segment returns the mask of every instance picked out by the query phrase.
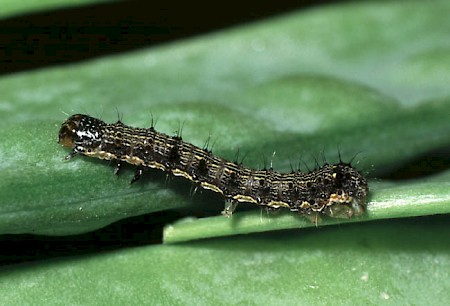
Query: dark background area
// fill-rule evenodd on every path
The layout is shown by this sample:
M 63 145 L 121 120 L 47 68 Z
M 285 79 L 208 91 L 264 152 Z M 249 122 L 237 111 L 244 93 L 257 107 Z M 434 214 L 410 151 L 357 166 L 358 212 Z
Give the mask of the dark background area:
M 307 8 L 337 1 L 289 0 L 267 2 L 259 1 L 239 2 L 159 1 L 137 0 L 95 4 L 86 6 L 39 12 L 26 15 L 14 16 L 0 21 L 0 75 L 15 72 L 49 66 L 75 62 L 105 55 L 124 52 L 201 34 L 273 16 L 295 10 Z

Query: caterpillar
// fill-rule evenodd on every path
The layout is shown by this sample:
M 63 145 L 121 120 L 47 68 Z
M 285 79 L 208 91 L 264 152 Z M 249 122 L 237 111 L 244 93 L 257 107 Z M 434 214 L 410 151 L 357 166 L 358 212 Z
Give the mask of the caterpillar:
M 153 128 L 136 128 L 125 125 L 120 120 L 113 124 L 108 124 L 101 120 L 82 114 L 76 114 L 69 117 L 62 125 L 59 132 L 59 144 L 73 150 L 65 157 L 66 161 L 78 155 L 83 155 L 116 162 L 114 173 L 118 174 L 123 162 L 138 166 L 131 183 L 138 181 L 146 168 L 157 169 L 183 177 L 203 188 L 221 194 L 225 200 L 225 206 L 222 214 L 228 217 L 232 215 L 239 202 L 251 203 L 272 209 L 285 208 L 302 215 L 317 223 L 321 214 L 338 218 L 346 218 L 363 215 L 369 190 L 367 182 L 363 175 L 348 163 L 341 162 L 334 164 L 326 163 L 318 169 L 305 173 L 298 171 L 287 173 L 281 173 L 271 169 L 255 170 L 214 155 L 210 150 L 200 148 L 184 141 L 180 136 L 171 136 L 158 132 Z

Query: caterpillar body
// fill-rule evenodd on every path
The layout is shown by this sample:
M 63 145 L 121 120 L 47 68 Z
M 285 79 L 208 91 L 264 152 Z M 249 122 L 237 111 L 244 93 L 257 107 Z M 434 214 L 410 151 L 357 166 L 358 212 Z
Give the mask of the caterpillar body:
M 249 168 L 214 155 L 209 150 L 200 148 L 184 141 L 178 136 L 171 136 L 158 132 L 152 127 L 147 129 L 130 127 L 119 121 L 111 125 L 87 115 L 76 114 L 69 117 L 62 125 L 59 132 L 59 143 L 73 150 L 64 159 L 70 159 L 79 154 L 116 162 L 115 174 L 119 172 L 121 166 L 124 162 L 137 166 L 136 171 L 131 183 L 138 180 L 146 168 L 157 169 L 183 177 L 204 188 L 222 194 L 225 200 L 225 207 L 222 213 L 227 216 L 231 216 L 238 203 L 243 202 L 252 203 L 272 209 L 285 208 L 305 216 L 316 223 L 322 214 L 339 218 L 348 218 L 361 215 L 364 211 L 368 188 L 367 182 L 361 173 L 349 164 L 342 162 L 335 164 L 328 164 L 308 173 L 297 171 L 289 173 L 282 173 L 269 169 L 258 170 Z

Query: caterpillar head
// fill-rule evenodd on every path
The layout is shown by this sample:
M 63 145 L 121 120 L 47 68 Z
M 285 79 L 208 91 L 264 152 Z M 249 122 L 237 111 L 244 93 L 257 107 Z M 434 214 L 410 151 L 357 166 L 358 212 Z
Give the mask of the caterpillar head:
M 102 137 L 102 127 L 107 124 L 100 120 L 86 115 L 76 114 L 69 117 L 62 125 L 59 132 L 59 138 L 58 142 L 65 147 L 73 148 L 75 152 L 80 153 L 90 152 L 100 146 Z

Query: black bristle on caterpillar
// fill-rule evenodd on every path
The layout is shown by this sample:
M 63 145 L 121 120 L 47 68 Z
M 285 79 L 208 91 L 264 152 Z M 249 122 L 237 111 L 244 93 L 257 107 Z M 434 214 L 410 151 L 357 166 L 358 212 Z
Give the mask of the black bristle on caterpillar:
M 78 114 L 71 116 L 63 123 L 59 132 L 59 144 L 73 149 L 64 159 L 70 159 L 79 154 L 117 162 L 114 172 L 117 175 L 123 162 L 138 166 L 131 183 L 137 182 L 146 168 L 159 169 L 185 178 L 206 189 L 222 194 L 225 199 L 225 207 L 222 213 L 230 217 L 239 202 L 252 203 L 272 209 L 285 208 L 303 215 L 316 222 L 321 214 L 339 218 L 348 218 L 361 215 L 364 211 L 368 188 L 366 178 L 348 163 L 326 164 L 308 173 L 297 171 L 289 173 L 281 173 L 270 169 L 258 170 L 247 168 L 240 163 L 228 161 L 212 154 L 208 148 L 202 149 L 182 140 L 181 135 L 171 136 L 158 132 L 152 127 L 147 129 L 130 127 L 119 121 L 114 124 L 108 124 L 98 119 L 86 115 Z

